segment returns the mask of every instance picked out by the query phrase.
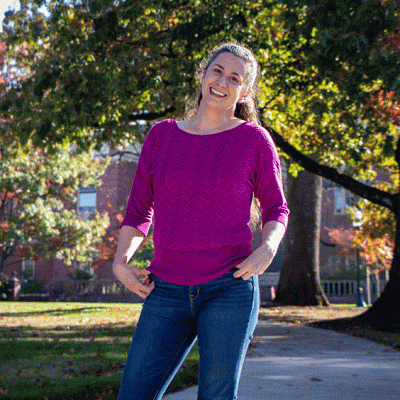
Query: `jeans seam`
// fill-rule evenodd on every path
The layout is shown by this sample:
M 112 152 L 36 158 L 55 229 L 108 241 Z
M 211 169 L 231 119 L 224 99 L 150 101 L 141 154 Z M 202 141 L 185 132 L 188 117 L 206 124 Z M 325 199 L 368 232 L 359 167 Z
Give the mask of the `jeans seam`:
M 200 291 L 200 285 L 197 285 L 197 292 L 195 296 L 192 296 L 192 294 L 189 294 L 189 300 L 191 312 L 194 318 L 198 318 L 196 316 L 194 304 L 193 302 L 199 297 Z
M 187 339 L 189 336 L 192 330 L 190 330 L 185 338 L 185 342 L 184 340 L 183 342 L 182 345 L 176 353 L 175 357 L 174 358 L 171 362 L 169 366 L 166 370 L 166 372 L 164 376 L 164 378 L 159 386 L 157 391 L 154 396 L 153 399 L 156 399 L 158 395 L 159 395 L 161 390 L 170 376 L 174 368 L 174 363 L 177 358 L 177 354 L 180 354 L 180 350 L 184 347 L 183 344 L 184 343 L 186 343 Z

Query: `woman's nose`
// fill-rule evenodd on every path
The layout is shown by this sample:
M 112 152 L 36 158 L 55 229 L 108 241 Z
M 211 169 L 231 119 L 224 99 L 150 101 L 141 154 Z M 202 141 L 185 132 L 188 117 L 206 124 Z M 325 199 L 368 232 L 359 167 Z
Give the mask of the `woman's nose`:
M 218 83 L 223 86 L 226 86 L 227 80 L 227 78 L 225 74 L 221 74 L 218 79 Z

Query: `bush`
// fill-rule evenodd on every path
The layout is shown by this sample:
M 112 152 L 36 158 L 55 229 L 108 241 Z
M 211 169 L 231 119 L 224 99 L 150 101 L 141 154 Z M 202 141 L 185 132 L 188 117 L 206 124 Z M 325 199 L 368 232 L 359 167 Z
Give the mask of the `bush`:
M 77 267 L 70 269 L 67 274 L 70 279 L 75 280 L 94 280 L 95 276 L 92 270 L 87 266 L 77 266 Z
M 12 298 L 12 282 L 10 278 L 6 275 L 2 273 L 0 273 L 0 301 L 4 301 L 9 300 Z
M 21 285 L 21 294 L 40 294 L 45 293 L 45 288 L 43 283 L 35 279 L 31 279 L 29 280 L 22 280 Z

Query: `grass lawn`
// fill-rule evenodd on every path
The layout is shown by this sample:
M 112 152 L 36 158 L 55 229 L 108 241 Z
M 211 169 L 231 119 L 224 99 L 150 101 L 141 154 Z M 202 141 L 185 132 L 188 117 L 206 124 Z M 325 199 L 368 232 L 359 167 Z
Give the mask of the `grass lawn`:
M 85 400 L 111 400 L 116 398 L 125 361 L 132 335 L 141 310 L 141 304 L 69 303 L 0 302 L 0 399 L 21 400 Z M 360 328 L 342 329 L 336 324 L 329 325 L 329 321 L 356 316 L 366 310 L 362 308 L 341 306 L 321 307 L 277 307 L 272 305 L 260 309 L 260 319 L 303 325 L 311 325 L 323 321 L 326 328 L 384 343 L 400 349 L 400 333 L 387 333 Z M 169 391 L 175 391 L 196 384 L 198 369 L 198 350 L 196 345 L 171 384 Z
M 0 302 L 0 399 L 81 400 L 116 399 L 125 360 L 133 332 L 141 310 L 141 304 L 69 303 Z M 198 354 L 196 345 L 171 385 L 170 390 L 178 390 L 197 383 Z

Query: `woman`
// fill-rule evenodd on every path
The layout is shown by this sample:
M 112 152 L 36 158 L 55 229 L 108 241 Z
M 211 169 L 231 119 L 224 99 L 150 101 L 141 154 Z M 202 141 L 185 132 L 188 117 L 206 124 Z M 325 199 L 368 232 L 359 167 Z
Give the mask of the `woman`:
M 268 133 L 257 123 L 256 92 L 258 65 L 253 54 L 244 47 L 230 42 L 217 47 L 208 61 L 203 63 L 200 74 L 201 80 L 197 111 L 193 117 L 183 121 L 167 120 L 154 125 L 144 142 L 121 230 L 118 248 L 113 267 L 114 273 L 122 283 L 145 300 L 126 363 L 118 399 L 155 400 L 160 399 L 197 338 L 199 349 L 199 375 L 198 400 L 231 400 L 237 398 L 238 383 L 245 354 L 257 322 L 259 303 L 258 275 L 264 272 L 271 262 L 285 231 L 289 213 L 282 189 L 280 164 L 276 149 Z M 127 264 L 151 226 L 153 211 L 155 219 L 153 236 L 155 256 L 147 270 L 138 270 Z M 261 208 L 263 243 L 257 250 L 251 252 L 250 209 L 253 195 L 259 200 Z

